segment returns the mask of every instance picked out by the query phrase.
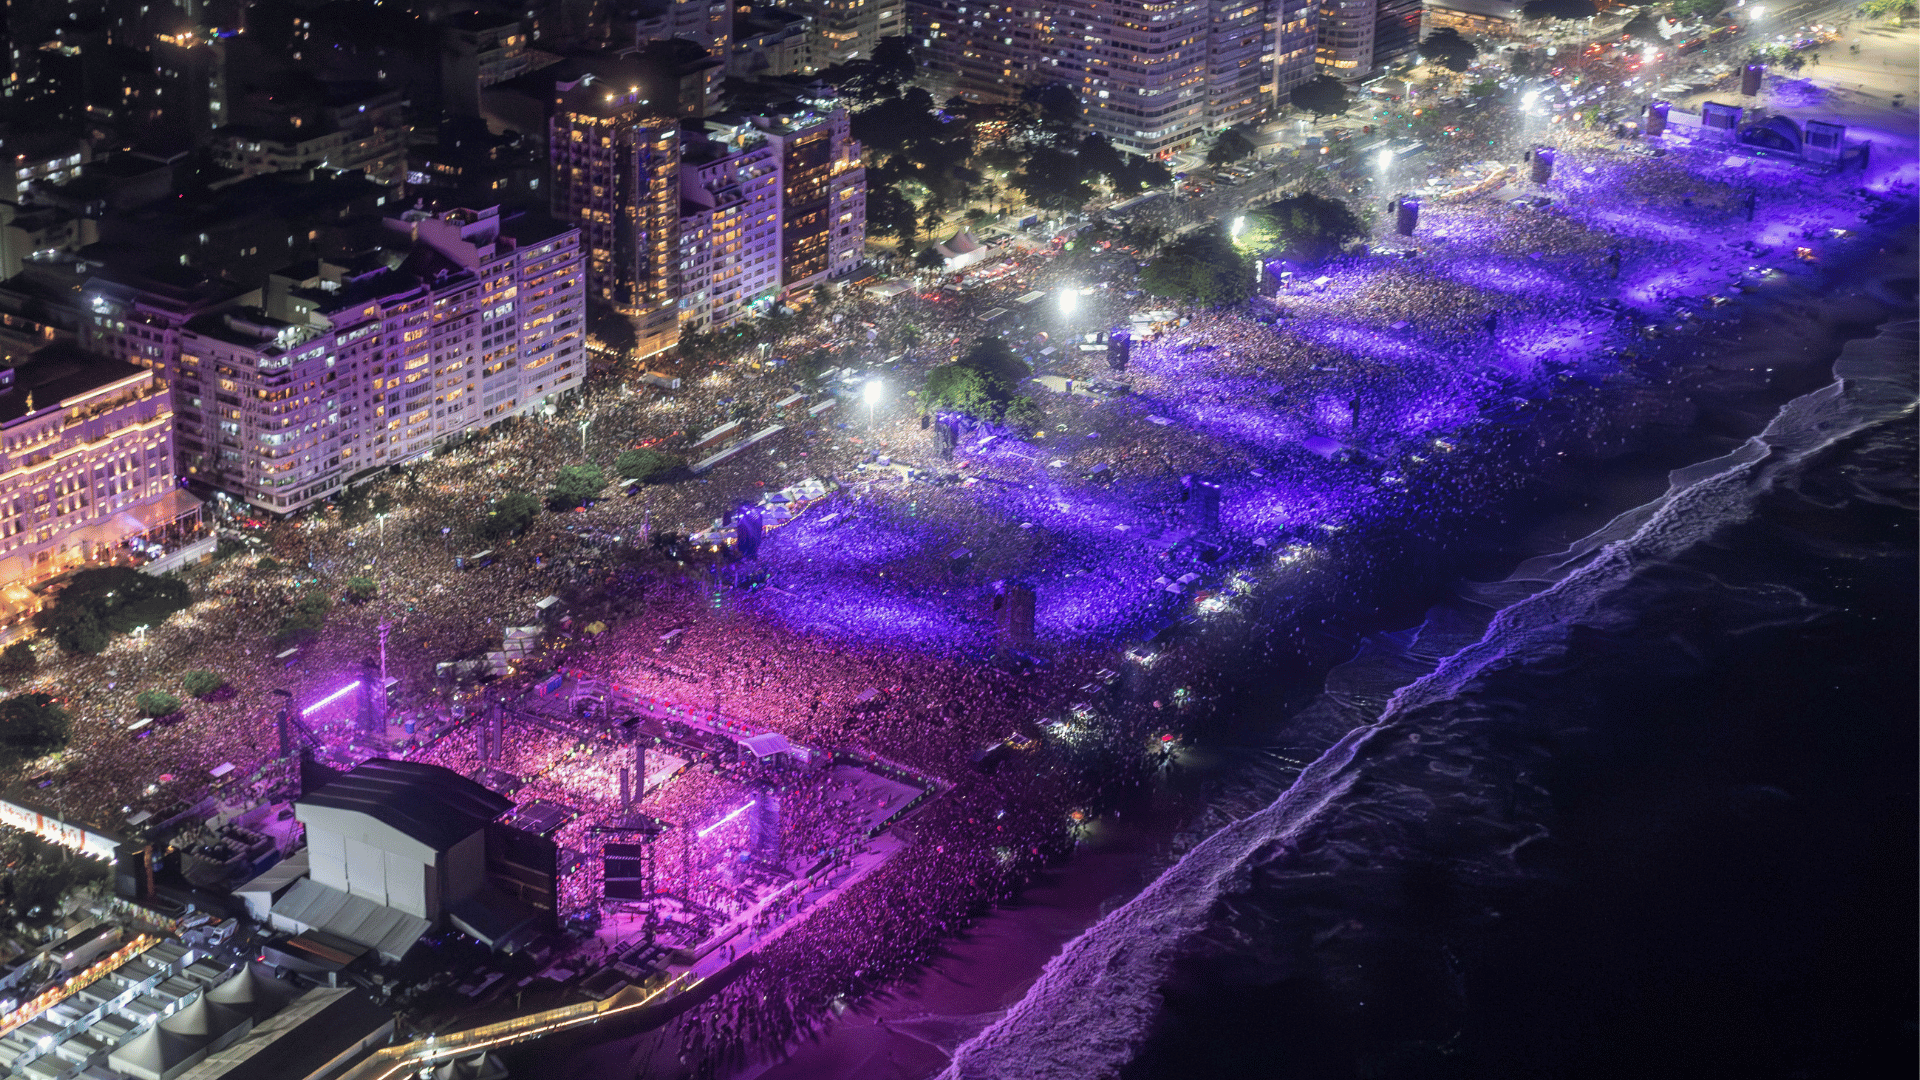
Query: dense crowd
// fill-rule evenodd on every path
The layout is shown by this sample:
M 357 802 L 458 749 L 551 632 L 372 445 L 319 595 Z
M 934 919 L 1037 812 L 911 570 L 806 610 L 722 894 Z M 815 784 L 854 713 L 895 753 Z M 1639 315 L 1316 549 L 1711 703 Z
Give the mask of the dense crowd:
M 59 811 L 105 823 L 211 792 L 238 806 L 287 788 L 273 716 L 280 688 L 303 708 L 357 677 L 390 623 L 386 660 L 411 712 L 442 713 L 455 689 L 436 666 L 500 649 L 505 628 L 538 622 L 534 601 L 560 595 L 570 618 L 505 685 L 513 695 L 553 668 L 781 733 L 800 745 L 878 755 L 950 787 L 909 822 L 916 841 L 836 898 L 837 917 L 805 920 L 764 944 L 762 962 L 687 1030 L 694 1041 L 778 1039 L 907 968 L 1068 845 L 1067 811 L 1110 804 L 1151 779 L 1146 738 L 1178 724 L 1172 691 L 1208 698 L 1216 645 L 1176 634 L 1149 671 L 1122 654 L 1182 621 L 1250 616 L 1299 631 L 1312 604 L 1443 538 L 1563 455 L 1617 445 L 1630 435 L 1558 378 L 1604 357 L 1692 358 L 1711 344 L 1648 337 L 1674 321 L 1674 300 L 1728 290 L 1758 262 L 1791 268 L 1791 247 L 1845 250 L 1831 233 L 1867 207 L 1839 186 L 1756 165 L 1731 178 L 1679 154 L 1651 163 L 1583 133 L 1568 140 L 1548 207 L 1513 207 L 1503 192 L 1460 204 L 1431 203 L 1410 240 L 1377 228 L 1373 252 L 1342 257 L 1240 311 L 1183 311 L 1118 374 L 1075 339 L 1163 304 L 1137 292 L 1132 257 L 1090 245 L 1009 253 L 982 268 L 994 281 L 957 293 L 928 282 L 890 302 L 852 293 L 774 327 L 765 349 L 684 376 L 682 391 L 661 394 L 614 374 L 552 418 L 525 417 L 383 480 L 395 506 L 382 518 L 350 525 L 326 510 L 254 532 L 274 567 L 236 540 L 214 565 L 190 572 L 197 604 L 146 635 L 119 639 L 100 657 L 44 657 L 32 687 L 59 694 L 79 714 L 70 751 L 40 766 Z M 1113 400 L 1041 390 L 1045 430 L 971 427 L 950 459 L 939 453 L 911 394 L 925 373 L 991 328 L 1046 377 L 1125 380 L 1133 392 Z M 511 490 L 543 494 L 556 469 L 647 444 L 687 454 L 701 432 L 735 418 L 788 430 L 705 474 L 539 518 L 526 536 L 489 541 L 478 532 L 491 500 Z M 513 722 L 496 761 L 534 797 L 587 813 L 559 835 L 573 852 L 587 852 L 586 822 L 618 810 L 618 770 L 632 752 L 565 728 Z M 709 553 L 655 547 L 807 476 L 835 484 L 835 492 L 771 534 L 746 572 Z M 713 823 L 751 796 L 747 765 L 710 760 L 642 796 L 641 811 L 680 825 Z M 866 808 L 835 780 L 817 779 L 782 791 L 795 863 L 840 849 Z M 724 918 L 744 901 L 724 870 L 743 824 L 659 860 L 663 886 Z M 340 601 L 289 666 L 276 637 L 293 602 L 365 574 L 380 588 L 365 605 Z M 168 688 L 190 668 L 213 668 L 231 684 L 171 720 L 130 731 L 138 690 Z M 774 360 L 820 348 L 887 386 L 870 419 L 856 380 L 802 379 Z M 304 720 L 340 760 L 371 754 L 350 695 Z M 993 602 L 1006 581 L 1035 588 L 1035 645 L 1008 641 Z M 409 752 L 468 773 L 478 769 L 472 724 Z M 1067 745 L 1044 724 L 1083 703 L 1092 749 Z M 1516 410 L 1551 401 L 1572 417 L 1552 433 L 1509 422 Z M 599 885 L 592 861 L 566 879 L 567 907 L 590 907 Z M 973 754 L 1009 738 L 1024 748 L 992 774 L 971 768 Z M 1751 190 L 1792 217 L 1746 224 L 1741 201 Z M 988 325 L 980 316 L 1033 289 L 1050 298 Z M 780 404 L 800 384 L 806 403 L 838 402 L 818 418 Z M 457 570 L 454 556 L 496 547 L 492 567 Z M 1217 529 L 1192 481 L 1220 487 Z M 1610 371 L 1619 380 L 1666 377 L 1659 366 Z M 1635 301 L 1631 316 L 1593 306 L 1614 294 Z M 1070 318 L 1052 297 L 1089 287 Z

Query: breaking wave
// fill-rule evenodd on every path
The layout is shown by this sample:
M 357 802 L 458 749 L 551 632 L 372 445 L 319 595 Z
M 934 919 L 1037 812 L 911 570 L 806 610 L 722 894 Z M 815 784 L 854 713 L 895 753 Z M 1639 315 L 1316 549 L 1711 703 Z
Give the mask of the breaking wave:
M 1244 885 L 1249 867 L 1271 858 L 1315 826 L 1350 791 L 1382 747 L 1405 738 L 1408 719 L 1419 711 L 1455 698 L 1492 670 L 1547 661 L 1563 652 L 1573 627 L 1607 622 L 1606 602 L 1644 572 L 1661 567 L 1751 515 L 1761 496 L 1840 441 L 1888 421 L 1912 417 L 1916 406 L 1915 323 L 1885 326 L 1878 338 L 1849 341 L 1834 366 L 1835 382 L 1786 403 L 1763 431 L 1727 455 L 1673 472 L 1667 494 L 1620 516 L 1562 553 L 1524 563 L 1508 580 L 1477 590 L 1477 598 L 1498 607 L 1477 640 L 1440 657 L 1425 656 L 1424 671 L 1403 684 L 1319 756 L 1271 804 L 1206 836 L 1141 892 L 1074 939 L 1048 963 L 1026 995 L 995 1022 L 956 1048 L 942 1078 L 953 1080 L 1078 1080 L 1115 1074 L 1130 1057 L 1157 1014 L 1159 986 L 1187 944 L 1205 931 L 1229 895 Z

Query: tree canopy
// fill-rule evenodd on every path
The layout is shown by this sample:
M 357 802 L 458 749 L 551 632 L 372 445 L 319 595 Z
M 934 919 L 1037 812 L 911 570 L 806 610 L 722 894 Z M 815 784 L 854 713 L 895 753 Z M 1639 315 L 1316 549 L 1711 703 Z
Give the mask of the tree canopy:
M 513 492 L 498 498 L 480 525 L 481 534 L 488 539 L 500 539 L 519 535 L 527 529 L 540 511 L 540 501 L 529 493 Z
M 179 698 L 168 692 L 156 689 L 141 690 L 136 696 L 135 704 L 142 716 L 157 717 L 169 716 L 180 711 L 182 704 Z
M 35 692 L 16 695 L 0 702 L 0 769 L 10 770 L 22 763 L 63 748 L 71 736 L 70 716 L 51 695 Z
M 605 474 L 597 464 L 563 466 L 556 475 L 553 485 L 548 491 L 547 502 L 551 509 L 562 511 L 571 510 L 594 499 L 606 484 Z
M 1234 245 L 1223 228 L 1217 224 L 1183 236 L 1166 245 L 1140 274 L 1139 282 L 1142 289 L 1154 295 L 1214 307 L 1234 304 L 1246 300 L 1253 292 L 1252 263 Z
M 1292 90 L 1288 99 L 1294 107 L 1313 113 L 1316 117 L 1341 113 L 1348 107 L 1348 92 L 1346 86 L 1338 80 L 1325 76 L 1320 76 Z
M 1238 128 L 1230 128 L 1220 133 L 1208 150 L 1205 160 L 1208 165 L 1218 165 L 1227 164 L 1247 157 L 1255 152 L 1256 147 L 1252 140 Z
M 0 684 L 10 685 L 31 677 L 37 669 L 37 660 L 31 646 L 25 641 L 16 641 L 0 651 Z
M 983 336 L 965 354 L 950 364 L 941 365 L 930 371 L 922 394 L 930 408 L 960 413 L 980 419 L 1000 420 L 1020 397 L 1019 388 L 1032 375 L 1031 367 L 1012 352 L 1011 348 L 999 336 Z
M 1858 13 L 1869 19 L 1893 19 L 1899 22 L 1915 15 L 1920 6 L 1916 4 L 1916 0 L 1865 0 L 1858 6 Z
M 631 351 L 638 343 L 638 337 L 631 320 L 615 310 L 611 306 L 590 298 L 587 305 L 588 310 L 587 325 L 588 334 L 611 351 L 623 355 Z
M 67 651 L 94 654 L 104 651 L 113 634 L 128 633 L 141 626 L 157 627 L 174 613 L 189 606 L 192 601 L 189 587 L 176 579 L 156 577 L 126 566 L 82 570 L 74 576 L 56 599 L 34 616 L 37 627 L 52 634 L 56 642 Z
M 659 483 L 681 467 L 683 461 L 674 455 L 651 449 L 630 449 L 619 454 L 615 462 L 615 471 L 623 478 L 649 483 Z
M 1455 72 L 1464 72 L 1470 67 L 1478 52 L 1477 47 L 1463 37 L 1453 27 L 1444 27 L 1434 31 L 1420 43 L 1419 49 L 1422 56 Z
M 1270 237 L 1270 250 L 1302 264 L 1317 263 L 1367 235 L 1366 226 L 1344 202 L 1308 192 L 1302 192 L 1272 203 L 1248 215 L 1252 229 Z
M 227 680 L 216 672 L 204 669 L 195 669 L 184 673 L 182 677 L 182 687 L 190 695 L 199 698 L 214 693 L 226 685 Z

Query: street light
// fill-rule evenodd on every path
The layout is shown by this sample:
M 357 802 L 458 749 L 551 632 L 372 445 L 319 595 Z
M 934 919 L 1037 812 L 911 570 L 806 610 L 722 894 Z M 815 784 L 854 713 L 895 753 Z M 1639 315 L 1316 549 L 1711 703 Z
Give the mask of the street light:
M 1236 239 L 1245 229 L 1245 216 L 1239 216 L 1234 219 L 1231 228 L 1231 236 Z
M 869 406 L 869 426 L 871 431 L 874 425 L 874 411 L 883 390 L 882 380 L 876 378 L 866 382 L 863 388 L 863 398 Z
M 379 540 L 384 547 L 384 523 L 388 516 L 385 512 L 377 515 L 377 520 L 379 524 Z
M 1062 315 L 1070 318 L 1076 310 L 1079 296 L 1077 289 L 1066 289 L 1061 292 L 1059 302 Z
M 1376 164 L 1378 169 L 1385 171 L 1391 168 L 1394 160 L 1394 152 L 1388 148 L 1382 148 L 1378 153 L 1376 159 Z
M 580 429 L 582 444 L 582 454 L 586 452 L 586 443 L 588 430 L 592 421 L 590 419 L 581 421 L 579 425 Z

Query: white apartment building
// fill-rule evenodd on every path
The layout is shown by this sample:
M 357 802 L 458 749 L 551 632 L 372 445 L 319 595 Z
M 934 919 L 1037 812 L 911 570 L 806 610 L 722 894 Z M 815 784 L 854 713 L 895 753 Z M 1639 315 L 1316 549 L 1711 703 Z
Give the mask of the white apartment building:
M 1269 13 L 1274 0 L 1208 0 L 1209 15 L 1206 86 L 1207 96 L 1206 117 L 1208 128 L 1217 129 L 1258 119 L 1267 113 L 1271 99 L 1273 80 L 1272 26 Z
M 851 137 L 849 117 L 832 88 L 817 82 L 787 108 L 748 118 L 777 152 L 781 179 L 781 283 L 784 296 L 855 271 L 863 256 L 865 243 L 865 176 L 859 141 Z
M 1008 0 L 911 0 L 908 7 L 911 32 L 930 80 L 940 87 L 939 99 L 957 94 L 973 101 L 1004 103 L 1018 101 L 1028 87 L 1040 81 L 1046 49 L 1053 40 L 1053 7 Z
M 578 387 L 587 367 L 584 352 L 585 289 L 578 230 L 528 218 L 502 219 L 498 208 L 410 212 L 386 224 L 410 240 L 410 252 L 397 268 L 375 258 L 365 270 L 312 262 L 274 275 L 265 289 L 202 306 L 185 306 L 129 288 L 91 285 L 94 336 L 125 351 L 129 359 L 162 369 L 173 385 L 179 462 L 184 476 L 230 493 L 269 513 L 285 514 L 336 493 L 352 474 L 407 461 L 505 417 L 528 411 Z
M 1321 0 L 1271 0 L 1270 15 L 1273 29 L 1269 43 L 1273 56 L 1273 86 L 1276 104 L 1285 105 L 1292 90 L 1316 77 L 1316 54 Z
M 1213 17 L 1212 0 L 1070 0 L 1059 8 L 1055 37 L 1062 75 L 1079 90 L 1085 124 L 1120 149 L 1147 156 L 1167 156 L 1191 143 L 1207 126 L 1210 35 Z
M 731 124 L 708 120 L 701 129 L 683 129 L 680 168 L 682 215 L 678 239 L 680 247 L 680 316 L 683 329 L 719 328 L 771 306 L 781 287 L 782 187 L 780 153 L 752 123 Z
M 1319 36 L 1316 49 L 1318 66 L 1322 73 L 1344 81 L 1357 80 L 1371 72 L 1374 66 L 1374 43 L 1377 14 L 1377 0 L 1320 0 Z

